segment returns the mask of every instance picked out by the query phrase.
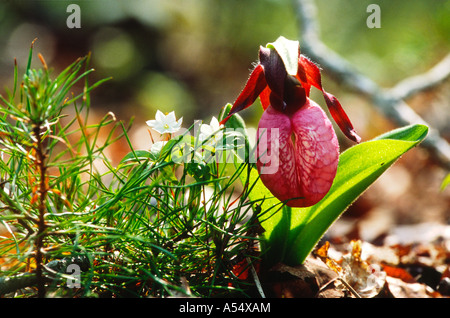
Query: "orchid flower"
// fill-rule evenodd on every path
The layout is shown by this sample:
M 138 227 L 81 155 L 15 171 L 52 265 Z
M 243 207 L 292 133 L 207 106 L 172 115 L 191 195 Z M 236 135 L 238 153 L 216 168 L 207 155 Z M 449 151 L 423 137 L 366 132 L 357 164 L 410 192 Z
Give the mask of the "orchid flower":
M 360 138 L 357 134 L 338 100 L 332 95 L 326 92 L 322 87 L 320 70 L 317 65 L 300 53 L 298 41 L 290 41 L 282 37 L 275 42 L 259 49 L 259 62 L 252 72 L 243 90 L 234 103 L 228 115 L 220 124 L 224 124 L 234 114 L 252 105 L 259 96 L 264 110 L 258 125 L 257 146 L 265 151 L 266 156 L 257 157 L 256 164 L 261 180 L 274 196 L 292 207 L 304 207 L 313 205 L 320 201 L 329 190 L 336 174 L 339 155 L 339 144 L 331 122 L 318 104 L 309 99 L 311 85 L 321 90 L 331 115 L 342 131 L 352 141 L 359 142 Z M 276 171 L 265 170 L 267 163 L 274 160 L 279 162 Z

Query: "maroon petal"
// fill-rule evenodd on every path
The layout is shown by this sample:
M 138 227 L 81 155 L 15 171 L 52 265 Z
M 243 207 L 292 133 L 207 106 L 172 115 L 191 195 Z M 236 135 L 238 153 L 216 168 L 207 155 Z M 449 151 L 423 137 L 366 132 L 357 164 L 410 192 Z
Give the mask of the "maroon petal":
M 311 85 L 322 91 L 324 98 L 333 118 L 343 133 L 350 139 L 359 143 L 361 139 L 355 131 L 351 122 L 336 97 L 326 92 L 323 88 L 321 82 L 321 76 L 319 67 L 305 56 L 301 55 L 300 54 L 299 59 L 298 77 L 309 97 L 309 89 Z
M 281 109 L 285 108 L 284 100 L 285 82 L 286 77 L 287 73 L 284 63 L 279 55 L 276 50 L 267 48 L 261 46 L 259 53 L 260 64 L 263 66 L 264 70 L 265 77 L 267 84 L 270 88 L 272 93 L 270 97 L 271 101 L 271 105 Z
M 299 58 L 299 62 L 298 73 L 297 75 L 301 82 L 303 87 L 304 87 L 308 97 L 309 97 L 309 93 L 311 85 L 315 87 L 320 90 L 322 90 L 321 80 L 321 76 L 319 67 L 313 62 L 306 57 L 300 54 Z
M 331 115 L 341 130 L 349 139 L 358 143 L 361 141 L 361 137 L 356 133 L 348 117 L 336 97 L 328 93 L 323 90 L 323 93 L 326 103 Z
M 267 86 L 261 93 L 259 97 L 263 108 L 265 110 L 269 107 L 270 103 L 270 97 L 271 89 Z
M 234 114 L 252 105 L 256 99 L 267 86 L 264 74 L 264 69 L 261 64 L 258 64 L 251 74 L 243 90 L 236 100 L 228 115 L 225 119 L 220 122 L 220 124 L 225 124 L 228 119 Z

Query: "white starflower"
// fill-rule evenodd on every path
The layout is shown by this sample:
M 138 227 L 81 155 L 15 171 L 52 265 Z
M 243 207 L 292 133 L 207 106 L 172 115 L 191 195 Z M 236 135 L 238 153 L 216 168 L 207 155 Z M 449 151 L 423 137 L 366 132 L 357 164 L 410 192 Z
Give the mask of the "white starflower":
M 181 127 L 182 121 L 183 118 L 180 118 L 177 122 L 174 111 L 171 112 L 166 115 L 160 111 L 158 109 L 155 116 L 155 120 L 147 120 L 146 124 L 161 134 L 168 133 L 174 133 L 178 131 Z
M 150 148 L 151 153 L 155 155 L 159 155 L 162 149 L 167 143 L 167 141 L 157 141 L 151 145 L 151 150 Z
M 199 138 L 202 142 L 209 139 L 214 143 L 221 139 L 221 138 L 223 134 L 220 130 L 224 126 L 219 124 L 218 119 L 213 116 L 211 120 L 209 125 L 207 124 L 202 124 L 200 127 L 200 131 Z

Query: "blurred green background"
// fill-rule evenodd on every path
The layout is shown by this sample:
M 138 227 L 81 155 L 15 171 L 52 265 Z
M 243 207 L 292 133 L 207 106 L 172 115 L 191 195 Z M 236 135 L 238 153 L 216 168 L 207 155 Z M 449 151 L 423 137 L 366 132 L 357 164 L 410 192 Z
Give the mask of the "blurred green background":
M 116 117 L 125 121 L 132 117 L 136 118 L 133 128 L 137 148 L 144 147 L 149 139 L 136 132 L 145 128 L 145 121 L 153 118 L 157 109 L 166 112 L 174 110 L 178 118 L 183 116 L 183 126 L 188 128 L 196 118 L 208 121 L 212 115 L 218 116 L 220 108 L 237 97 L 258 57 L 258 47 L 274 40 L 280 35 L 297 40 L 300 32 L 291 0 L 85 0 L 81 1 L 47 0 L 0 0 L 0 88 L 12 86 L 14 57 L 24 69 L 31 41 L 36 37 L 35 53 L 42 53 L 48 65 L 58 72 L 78 57 L 91 53 L 96 79 L 112 76 L 111 80 L 92 93 L 92 107 L 103 115 L 109 111 L 115 112 Z M 450 52 L 450 1 L 438 0 L 417 1 L 405 0 L 388 1 L 362 0 L 317 0 L 322 40 L 331 48 L 348 60 L 360 71 L 384 87 L 390 87 L 404 78 L 426 71 Z M 338 97 L 360 135 L 366 140 L 394 126 L 375 111 L 368 101 L 347 91 L 327 77 L 325 69 L 323 82 L 326 90 Z M 449 84 L 443 87 L 411 101 L 411 106 L 450 140 Z M 441 220 L 449 220 L 448 196 L 438 192 L 438 185 L 444 173 L 422 152 L 409 160 L 418 172 L 423 166 L 432 169 L 430 180 L 422 180 L 421 190 L 432 188 L 434 198 L 439 197 L 439 206 L 434 210 Z M 381 29 L 371 29 L 366 26 L 367 6 L 375 2 L 381 6 Z M 81 10 L 81 28 L 69 29 L 65 23 L 70 14 L 66 11 L 67 5 L 77 3 Z M 241 113 L 249 125 L 256 125 L 262 110 L 258 107 L 252 107 Z M 409 190 L 418 188 L 412 176 L 406 177 L 405 171 L 398 170 L 399 180 L 408 180 L 404 192 L 417 199 L 417 195 Z M 408 174 L 415 174 L 406 157 L 403 163 Z M 319 104 L 325 105 L 320 94 L 311 95 Z M 35 58 L 35 66 L 40 67 L 39 60 Z
M 57 69 L 64 67 L 73 59 L 91 52 L 98 77 L 114 77 L 102 91 L 98 107 L 104 106 L 122 116 L 141 115 L 152 117 L 157 109 L 168 111 L 174 110 L 188 122 L 216 114 L 221 106 L 234 100 L 247 78 L 249 70 L 257 59 L 258 47 L 274 40 L 281 35 L 293 39 L 298 38 L 299 32 L 291 0 L 86 0 L 82 1 L 30 0 L 4 1 L 0 2 L 0 71 L 2 86 L 10 83 L 14 56 L 24 66 L 31 41 L 37 37 L 35 53 L 41 52 L 49 65 Z M 382 28 L 370 29 L 366 26 L 367 6 L 375 1 L 319 0 L 317 4 L 323 41 L 354 64 L 356 68 L 383 86 L 390 86 L 405 77 L 425 71 L 450 51 L 450 1 L 435 0 L 425 1 L 398 0 L 394 1 L 380 1 Z M 70 29 L 65 25 L 68 17 L 67 6 L 72 3 L 79 4 L 81 11 L 81 29 Z M 326 86 L 334 85 L 325 81 Z

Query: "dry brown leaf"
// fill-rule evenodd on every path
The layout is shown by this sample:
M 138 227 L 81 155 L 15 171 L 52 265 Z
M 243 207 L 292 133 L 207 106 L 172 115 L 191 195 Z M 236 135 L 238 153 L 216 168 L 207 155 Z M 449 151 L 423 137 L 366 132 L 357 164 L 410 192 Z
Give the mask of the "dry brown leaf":
M 319 259 L 309 256 L 302 265 L 294 266 L 290 266 L 283 264 L 278 264 L 271 269 L 273 276 L 271 285 L 276 297 L 287 298 L 310 297 L 318 297 L 323 287 L 337 278 L 337 274 L 331 270 Z M 329 293 L 327 297 L 343 297 L 343 293 L 341 291 L 337 291 L 333 296 Z
M 358 297 L 370 298 L 378 295 L 383 288 L 385 281 L 386 274 L 379 266 L 370 264 L 361 258 L 362 252 L 362 244 L 360 240 L 355 240 L 351 242 L 352 249 L 351 253 L 344 255 L 341 260 L 334 260 L 328 256 L 329 243 L 327 242 L 315 252 L 333 271 L 335 271 L 339 276 L 340 280 L 337 280 L 335 284 L 338 288 L 345 289 L 349 289 Z
M 417 283 L 407 283 L 400 279 L 387 276 L 386 281 L 387 285 L 390 292 L 395 298 L 432 298 L 436 297 L 436 293 L 432 289 L 427 286 L 423 284 Z
M 403 281 L 407 283 L 415 283 L 416 281 L 409 272 L 408 272 L 404 269 L 397 267 L 387 265 L 383 265 L 382 267 L 385 272 L 386 272 L 388 276 L 395 278 L 401 279 Z
M 361 258 L 362 250 L 361 240 L 351 241 L 352 249 L 351 253 L 343 256 L 342 263 L 342 268 L 344 269 L 342 277 L 362 298 L 371 298 L 377 296 L 384 286 L 385 283 L 386 273 L 380 269 L 382 268 L 375 264 L 370 264 Z

